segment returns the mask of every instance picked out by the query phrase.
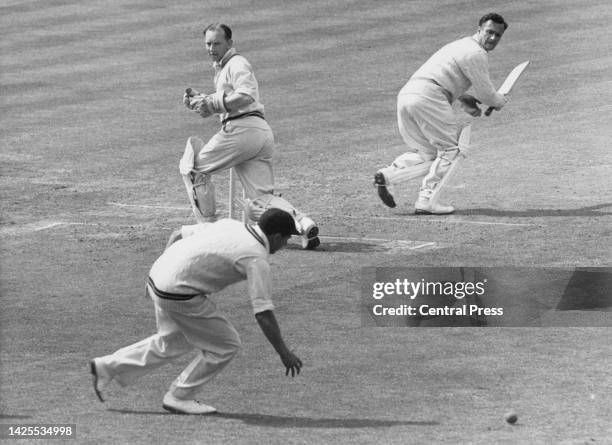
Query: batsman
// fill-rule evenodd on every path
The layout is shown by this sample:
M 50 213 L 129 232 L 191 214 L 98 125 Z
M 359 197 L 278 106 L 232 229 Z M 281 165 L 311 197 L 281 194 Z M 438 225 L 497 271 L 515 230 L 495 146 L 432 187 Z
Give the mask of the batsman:
M 233 168 L 244 189 L 246 197 L 245 214 L 252 222 L 257 222 L 261 214 L 269 208 L 279 208 L 294 216 L 296 227 L 302 238 L 302 248 L 314 250 L 320 243 L 318 236 L 319 230 L 313 220 L 292 206 L 288 201 L 274 194 L 273 158 L 274 152 L 274 135 L 264 116 L 264 107 L 260 100 L 258 84 L 251 66 L 247 59 L 240 55 L 233 46 L 232 31 L 226 24 L 214 23 L 204 29 L 204 41 L 207 53 L 213 62 L 215 93 L 208 95 L 188 88 L 183 97 L 184 105 L 206 119 L 216 114 L 221 122 L 221 129 L 206 143 L 194 135 L 188 139 L 179 167 L 196 220 L 201 223 L 216 221 L 216 210 L 215 189 L 212 180 L 213 173 Z
M 438 199 L 442 190 L 456 169 L 457 164 L 465 154 L 465 148 L 469 141 L 469 119 L 462 118 L 457 108 L 476 118 L 482 114 L 479 103 L 499 111 L 507 102 L 506 96 L 497 92 L 489 77 L 488 53 L 495 49 L 508 26 L 501 14 L 489 13 L 480 18 L 476 34 L 447 44 L 429 58 L 411 77 L 400 91 L 397 98 L 397 119 L 400 133 L 409 150 L 395 159 L 392 164 L 377 171 L 374 177 L 374 183 L 380 198 L 387 207 L 396 207 L 396 202 L 390 190 L 391 185 L 394 189 L 408 181 L 423 178 L 415 205 L 415 214 L 451 214 L 454 210 L 453 206 L 441 204 Z M 465 94 L 471 87 L 473 94 Z

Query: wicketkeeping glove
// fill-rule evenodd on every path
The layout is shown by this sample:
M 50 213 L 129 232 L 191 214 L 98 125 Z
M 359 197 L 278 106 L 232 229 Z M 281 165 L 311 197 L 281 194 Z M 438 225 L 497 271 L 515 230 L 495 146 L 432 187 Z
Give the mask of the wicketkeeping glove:
M 228 112 L 225 106 L 225 95 L 223 91 L 221 91 L 210 95 L 201 95 L 202 100 L 196 106 L 196 111 L 204 118 L 208 117 L 213 114 L 220 114 Z
M 210 96 L 200 96 L 200 99 L 196 102 L 194 106 L 194 110 L 203 118 L 207 118 L 214 114 L 214 112 L 210 106 Z
M 187 108 L 191 110 L 195 110 L 196 106 L 203 100 L 203 95 L 197 91 L 191 88 L 187 88 L 183 96 L 183 103 Z

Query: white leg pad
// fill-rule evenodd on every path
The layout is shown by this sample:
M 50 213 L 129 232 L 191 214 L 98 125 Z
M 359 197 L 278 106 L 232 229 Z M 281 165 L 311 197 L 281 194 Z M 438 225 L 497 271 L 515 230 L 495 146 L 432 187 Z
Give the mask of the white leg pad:
M 198 223 L 211 222 L 216 220 L 216 206 L 214 185 L 209 174 L 198 173 L 194 171 L 195 157 L 205 145 L 204 141 L 194 135 L 187 140 L 184 154 L 179 163 L 179 168 L 187 193 L 187 195 L 195 217 Z
M 449 182 L 455 175 L 458 168 L 465 156 L 470 144 L 471 126 L 468 125 L 461 130 L 458 142 L 458 146 L 447 150 L 436 158 L 431 167 L 422 184 L 420 196 L 424 198 L 428 198 L 431 206 L 435 206 L 437 204 L 440 194 Z
M 195 136 L 191 136 L 187 141 L 184 154 L 179 163 L 179 170 L 182 175 L 187 175 L 193 171 L 195 162 L 195 157 L 201 150 L 205 145 L 204 141 L 199 138 Z
M 194 215 L 198 223 L 212 222 L 216 221 L 216 210 L 215 189 L 209 175 L 198 174 L 190 175 L 181 175 L 186 188 L 188 198 Z M 196 177 L 196 183 L 192 182 L 192 177 Z

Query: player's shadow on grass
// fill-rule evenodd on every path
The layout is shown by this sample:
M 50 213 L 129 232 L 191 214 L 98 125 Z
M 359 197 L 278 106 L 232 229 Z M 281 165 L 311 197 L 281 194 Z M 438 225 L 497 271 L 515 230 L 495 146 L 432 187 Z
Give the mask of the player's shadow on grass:
M 220 412 L 213 414 L 200 417 L 211 419 L 219 418 L 237 420 L 249 425 L 282 428 L 328 428 L 332 429 L 343 428 L 376 428 L 400 426 L 436 426 L 440 423 L 434 421 L 384 420 L 357 418 L 321 418 L 290 416 L 279 416 L 259 414 L 239 413 L 229 413 Z M 128 409 L 117 409 L 109 408 L 108 411 L 124 414 L 155 415 L 166 415 L 171 416 L 176 415 L 163 411 L 139 411 Z
M 238 413 L 219 413 L 215 416 L 222 418 L 240 420 L 247 424 L 251 425 L 284 428 L 364 428 L 368 427 L 373 428 L 414 425 L 423 426 L 435 426 L 440 424 L 438 422 L 430 421 L 409 421 L 348 418 L 319 418 L 292 416 L 279 416 L 258 414 Z
M 389 250 L 374 243 L 360 242 L 334 242 L 323 240 L 321 245 L 312 252 L 330 252 L 353 253 L 366 253 L 381 252 Z M 287 250 L 302 250 L 300 245 L 291 244 L 287 246 Z
M 603 212 L 599 210 L 608 207 L 612 207 L 612 203 L 598 205 L 585 207 L 574 209 L 539 209 L 515 210 L 505 210 L 486 208 L 476 208 L 459 210 L 455 211 L 455 215 L 472 215 L 489 216 L 512 217 L 595 217 L 608 215 L 612 215 L 612 212 Z
M 20 420 L 31 419 L 32 417 L 33 416 L 27 415 L 16 415 L 6 414 L 0 413 L 0 419 L 16 419 Z

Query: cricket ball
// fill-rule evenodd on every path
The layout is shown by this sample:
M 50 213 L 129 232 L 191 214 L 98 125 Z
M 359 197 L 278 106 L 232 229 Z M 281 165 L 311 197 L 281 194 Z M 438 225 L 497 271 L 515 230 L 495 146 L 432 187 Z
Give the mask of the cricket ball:
M 518 418 L 517 414 L 513 411 L 509 411 L 504 417 L 506 422 L 510 424 L 514 424 L 517 422 Z

